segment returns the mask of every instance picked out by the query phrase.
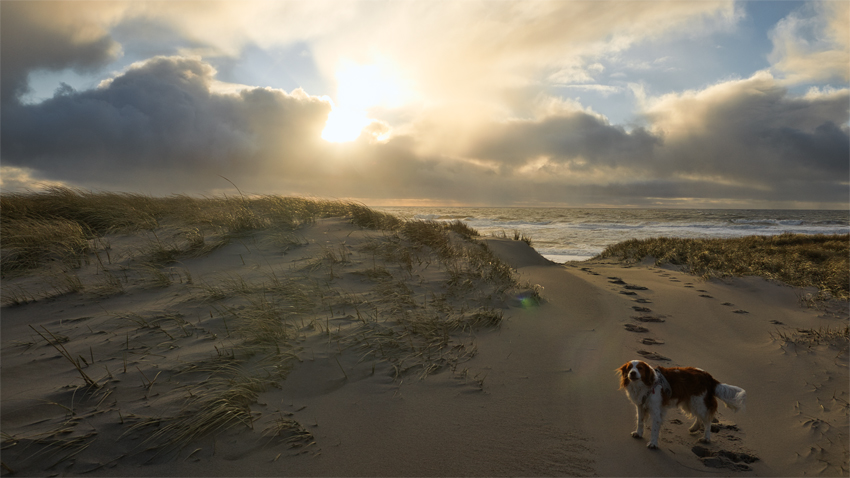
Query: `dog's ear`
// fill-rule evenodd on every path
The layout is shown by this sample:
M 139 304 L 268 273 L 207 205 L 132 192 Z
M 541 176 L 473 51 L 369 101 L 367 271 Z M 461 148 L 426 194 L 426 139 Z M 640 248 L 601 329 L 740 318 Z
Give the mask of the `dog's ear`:
M 628 382 L 627 373 L 630 363 L 626 363 L 614 371 L 620 375 L 620 389 L 628 387 Z

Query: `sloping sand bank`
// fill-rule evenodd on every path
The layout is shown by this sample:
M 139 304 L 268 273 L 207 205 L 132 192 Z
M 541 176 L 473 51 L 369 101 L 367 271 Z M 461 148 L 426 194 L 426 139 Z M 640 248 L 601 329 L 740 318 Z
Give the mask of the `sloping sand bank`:
M 802 307 L 799 290 L 753 278 L 705 282 L 683 273 L 646 264 L 629 267 L 609 262 L 550 264 L 521 241 L 485 239 L 491 250 L 518 270 L 523 280 L 543 287 L 540 305 L 524 295 L 505 300 L 468 289 L 468 295 L 508 308 L 498 327 L 465 327 L 445 342 L 454 353 L 424 361 L 431 348 L 419 347 L 422 364 L 437 363 L 434 373 L 396 373 L 399 361 L 374 360 L 377 355 L 334 339 L 334 329 L 377 327 L 353 316 L 368 316 L 368 305 L 329 301 L 328 321 L 302 325 L 297 350 L 279 356 L 288 373 L 276 388 L 259 388 L 250 406 L 253 429 L 240 425 L 190 441 L 189 445 L 163 453 L 145 450 L 144 437 L 167 424 L 154 419 L 186 399 L 180 383 L 220 379 L 222 367 L 173 372 L 178 364 L 207 363 L 213 343 L 227 361 L 226 325 L 213 321 L 208 302 L 187 302 L 181 294 L 211 294 L 210 289 L 196 291 L 201 278 L 215 275 L 251 281 L 251 274 L 262 275 L 294 260 L 308 264 L 316 251 L 327 256 L 352 251 L 348 260 L 307 267 L 285 269 L 329 278 L 320 288 L 333 283 L 356 295 L 365 282 L 357 264 L 378 275 L 398 272 L 375 255 L 356 251 L 374 235 L 337 220 L 321 221 L 301 233 L 304 245 L 283 256 L 253 243 L 231 244 L 200 259 L 186 260 L 175 274 L 194 278 L 191 287 L 178 284 L 98 299 L 71 294 L 2 309 L 2 379 L 3 475 L 85 474 L 89 476 L 544 476 L 691 476 L 740 474 L 757 476 L 848 475 L 848 352 L 845 345 L 813 344 L 795 330 L 845 326 L 846 312 Z M 657 451 L 647 450 L 645 440 L 633 439 L 634 409 L 618 386 L 614 369 L 629 359 L 643 358 L 655 365 L 696 366 L 748 391 L 747 411 L 738 414 L 722 407 L 713 443 L 697 449 L 697 436 L 687 434 L 687 418 L 671 410 Z M 97 382 L 109 372 L 111 385 L 86 393 L 80 373 L 28 326 L 48 328 Z M 427 276 L 410 273 L 408 286 L 419 307 L 440 307 L 466 317 L 465 305 L 443 306 L 425 286 Z M 378 341 L 382 335 L 362 333 L 362 341 Z M 37 434 L 55 445 L 46 451 Z M 161 310 L 158 321 L 144 311 Z M 231 377 L 230 386 L 245 386 Z

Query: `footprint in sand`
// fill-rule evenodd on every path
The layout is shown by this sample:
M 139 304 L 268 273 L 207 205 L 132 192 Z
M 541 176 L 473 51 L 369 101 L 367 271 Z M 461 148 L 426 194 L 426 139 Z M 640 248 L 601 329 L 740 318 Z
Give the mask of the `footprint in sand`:
M 661 341 L 651 338 L 645 338 L 641 340 L 641 343 L 645 345 L 662 345 L 666 342 Z
M 671 359 L 655 352 L 653 352 L 642 350 L 638 350 L 637 353 L 643 356 L 648 359 L 659 361 L 670 361 Z
M 652 303 L 652 301 L 648 299 L 643 298 L 640 298 L 635 300 L 635 302 L 639 303 L 644 304 Z
M 757 456 L 741 452 L 737 452 L 726 450 L 712 450 L 704 446 L 696 445 L 692 449 L 693 453 L 698 456 L 700 460 L 705 466 L 713 468 L 723 468 L 738 471 L 747 471 L 752 469 L 747 465 L 759 460 Z
M 619 293 L 624 295 L 628 295 L 632 296 L 637 295 L 637 293 L 632 291 L 620 291 Z
M 776 325 L 784 325 L 784 323 L 780 321 L 773 319 L 775 320 L 771 320 L 770 323 Z
M 628 290 L 648 290 L 648 288 L 646 287 L 635 285 L 625 285 L 624 288 Z
M 625 329 L 628 331 L 638 333 L 645 333 L 649 331 L 647 328 L 633 324 L 624 324 Z
M 701 294 L 698 296 L 705 298 L 713 298 L 713 296 L 706 294 Z
M 735 305 L 729 302 L 725 302 L 720 305 L 727 306 L 733 306 Z
M 652 310 L 646 307 L 636 306 L 632 306 L 633 310 L 634 310 L 637 312 L 648 313 Z
M 734 310 L 733 313 L 740 314 L 748 314 L 749 312 L 745 310 L 741 309 L 736 309 L 738 310 Z
M 651 322 L 658 323 L 665 322 L 664 318 L 660 316 L 632 316 L 631 318 L 635 320 L 637 320 L 641 322 Z
M 608 277 L 609 281 L 609 283 L 618 285 L 622 285 L 627 284 L 621 278 L 617 277 Z

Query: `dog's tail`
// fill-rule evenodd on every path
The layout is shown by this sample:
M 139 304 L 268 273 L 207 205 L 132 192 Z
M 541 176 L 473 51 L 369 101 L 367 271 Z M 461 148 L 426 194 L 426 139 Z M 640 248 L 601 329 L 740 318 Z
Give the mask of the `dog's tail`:
M 746 391 L 739 387 L 732 385 L 720 383 L 715 387 L 715 396 L 722 401 L 729 408 L 735 411 L 744 411 L 745 407 Z

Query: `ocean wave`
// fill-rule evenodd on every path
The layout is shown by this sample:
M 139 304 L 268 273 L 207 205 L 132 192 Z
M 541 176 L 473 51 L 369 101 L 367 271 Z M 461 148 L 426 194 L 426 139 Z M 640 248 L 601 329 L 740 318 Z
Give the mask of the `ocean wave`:
M 799 219 L 787 219 L 783 220 L 777 219 L 744 219 L 740 218 L 731 220 L 732 223 L 741 224 L 772 225 L 795 226 L 804 225 L 806 221 Z
M 631 239 L 646 239 L 656 237 L 696 238 L 733 238 L 751 235 L 774 235 L 786 232 L 804 234 L 850 234 L 850 214 L 846 211 L 687 210 L 624 209 L 504 208 L 381 208 L 389 212 L 408 218 L 446 222 L 460 220 L 486 236 L 518 231 L 531 239 L 535 249 L 545 257 L 558 261 L 588 259 L 613 244 Z

